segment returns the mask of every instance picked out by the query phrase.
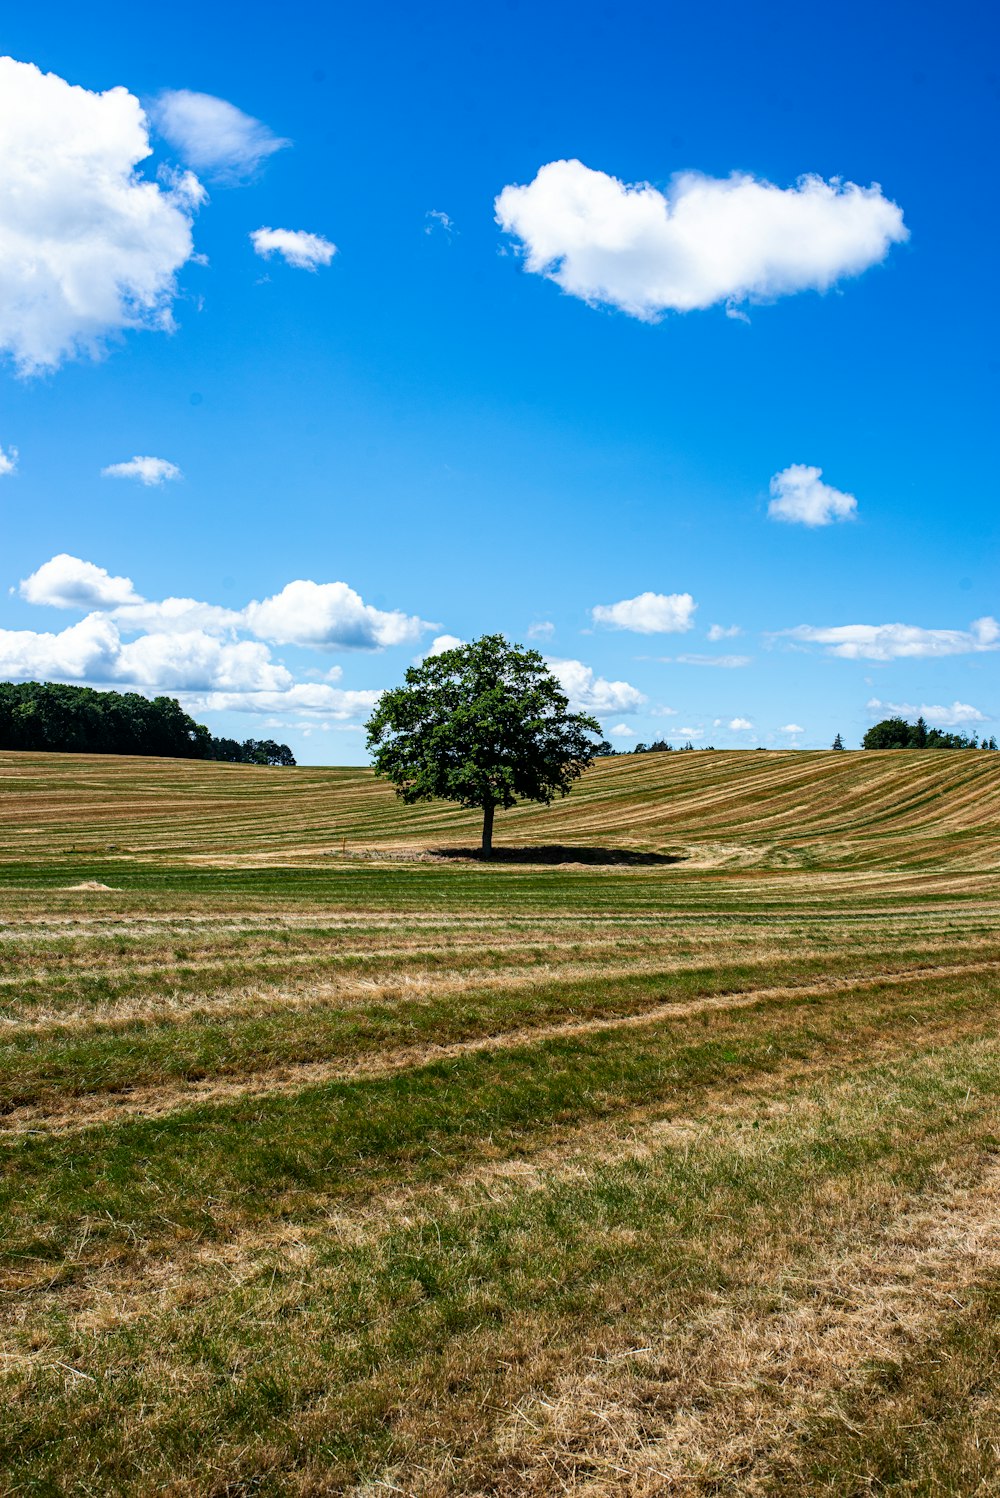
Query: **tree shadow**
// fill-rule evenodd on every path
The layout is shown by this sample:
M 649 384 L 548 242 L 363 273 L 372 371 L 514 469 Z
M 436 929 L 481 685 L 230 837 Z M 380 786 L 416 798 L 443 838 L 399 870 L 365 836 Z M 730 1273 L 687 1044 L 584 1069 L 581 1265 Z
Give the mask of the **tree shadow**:
M 564 845 L 523 846 L 525 847 L 497 846 L 487 855 L 479 847 L 449 847 L 428 850 L 432 857 L 444 859 L 469 860 L 496 863 L 539 864 L 577 864 L 627 866 L 672 865 L 684 861 L 687 855 L 665 854 L 630 848 Z

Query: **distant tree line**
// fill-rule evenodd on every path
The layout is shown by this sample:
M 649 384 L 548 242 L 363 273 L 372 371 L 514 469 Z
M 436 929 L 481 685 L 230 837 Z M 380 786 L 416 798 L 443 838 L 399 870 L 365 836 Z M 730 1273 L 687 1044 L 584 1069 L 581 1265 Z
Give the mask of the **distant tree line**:
M 913 748 L 998 750 L 996 737 L 980 740 L 975 733 L 971 736 L 929 728 L 921 716 L 914 725 L 901 718 L 890 718 L 873 725 L 864 736 L 861 748 L 868 749 Z M 695 746 L 690 740 L 675 750 L 675 745 L 661 739 L 649 743 L 639 742 L 631 749 L 617 749 L 604 739 L 595 749 L 595 757 L 614 757 L 655 752 L 685 752 L 699 748 L 709 751 L 715 749 L 713 745 Z M 839 731 L 832 745 L 833 750 L 843 751 L 847 748 Z
M 690 740 L 676 748 L 673 744 L 661 739 L 647 743 L 640 741 L 630 750 L 626 749 L 618 750 L 610 742 L 603 740 L 598 744 L 595 750 L 595 757 L 613 757 L 632 754 L 642 754 L 658 752 L 688 752 L 700 748 L 709 751 L 715 750 L 713 745 L 695 746 Z
M 0 749 L 165 756 L 250 764 L 294 766 L 296 762 L 288 746 L 269 740 L 215 738 L 207 727 L 194 721 L 175 699 L 160 695 L 152 700 L 138 693 L 121 693 L 53 683 L 28 682 L 24 683 L 0 683 Z
M 971 736 L 930 728 L 921 715 L 914 725 L 899 717 L 887 718 L 872 726 L 863 737 L 862 749 L 907 749 L 916 748 L 997 750 L 996 737 L 980 741 L 975 733 Z

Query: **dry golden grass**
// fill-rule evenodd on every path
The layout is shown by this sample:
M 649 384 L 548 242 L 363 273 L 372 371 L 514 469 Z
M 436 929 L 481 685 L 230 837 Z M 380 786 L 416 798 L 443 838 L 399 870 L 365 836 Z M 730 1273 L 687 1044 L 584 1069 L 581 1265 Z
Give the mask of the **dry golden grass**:
M 707 867 L 798 866 L 818 851 L 826 868 L 868 864 L 946 867 L 997 867 L 1000 817 L 1000 768 L 988 752 L 892 751 L 846 753 L 730 751 L 648 755 L 597 762 L 566 800 L 546 809 L 525 805 L 503 815 L 497 825 L 497 844 L 618 845 L 683 853 Z M 26 859 L 58 853 L 139 858 L 168 855 L 184 861 L 291 861 L 378 848 L 389 850 L 477 841 L 478 816 L 444 803 L 402 808 L 390 788 L 363 769 L 267 769 L 170 760 L 0 752 L 0 777 L 6 804 L 0 858 Z
M 0 1283 L 0 1490 L 11 1494 L 468 1495 L 970 1494 L 1000 1491 L 999 1034 L 1000 757 L 991 754 L 665 754 L 599 765 L 559 807 L 518 809 L 499 824 L 506 845 L 566 845 L 566 862 L 482 864 L 423 855 L 474 841 L 475 818 L 442 806 L 407 810 L 363 770 L 296 771 L 65 756 L 0 755 L 0 1211 L 5 1215 Z M 677 862 L 593 864 L 572 853 L 605 846 L 674 856 Z

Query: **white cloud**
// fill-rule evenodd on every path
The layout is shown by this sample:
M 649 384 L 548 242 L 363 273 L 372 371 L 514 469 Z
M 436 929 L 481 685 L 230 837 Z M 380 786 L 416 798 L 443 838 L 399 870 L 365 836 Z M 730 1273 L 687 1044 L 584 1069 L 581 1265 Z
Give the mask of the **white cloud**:
M 202 631 L 194 630 L 167 634 L 147 634 L 119 647 L 113 678 L 158 690 L 185 691 L 204 690 L 281 691 L 292 685 L 292 677 L 286 668 L 273 662 L 265 645 L 252 641 L 225 642 Z
M 447 213 L 439 210 L 428 210 L 424 218 L 429 221 L 425 223 L 424 230 L 425 234 L 430 235 L 437 229 L 442 230 L 450 240 L 455 230 L 454 222 Z
M 666 310 L 687 311 L 720 303 L 767 300 L 806 289 L 825 290 L 842 277 L 857 274 L 885 258 L 891 245 L 908 237 L 899 208 L 883 196 L 880 189 L 806 175 L 786 190 L 743 173 L 717 180 L 692 171 L 675 176 L 664 194 L 647 183 L 632 186 L 574 160 L 559 160 L 543 165 L 530 185 L 507 185 L 494 202 L 498 224 L 521 241 L 527 269 L 555 281 L 564 291 L 591 304 L 608 304 L 644 320 L 654 320 Z
M 195 630 L 211 633 L 232 632 L 238 630 L 244 623 L 242 612 L 188 598 L 169 597 L 160 601 L 152 602 L 145 601 L 127 604 L 113 609 L 112 616 L 124 632 L 174 633 Z
M 112 576 L 106 569 L 64 553 L 51 558 L 19 585 L 20 596 L 30 603 L 89 611 L 84 619 L 61 631 L 0 630 L 0 678 L 19 680 L 37 678 L 177 695 L 190 711 L 290 712 L 322 715 L 345 722 L 369 713 L 381 691 L 333 687 L 343 674 L 339 665 L 303 673 L 319 680 L 298 680 L 270 651 L 273 644 L 369 649 L 403 643 L 436 626 L 400 612 L 374 609 L 344 583 L 293 582 L 273 597 L 238 610 L 183 597 L 145 601 L 128 578 Z M 439 650 L 461 642 L 454 636 L 438 636 L 433 645 Z M 238 638 L 250 632 L 258 639 Z
M 152 105 L 151 112 L 156 128 L 188 165 L 220 181 L 231 185 L 250 177 L 269 156 L 292 143 L 278 137 L 264 124 L 225 100 L 210 95 L 182 89 L 164 91 Z
M 13 447 L 9 447 L 5 450 L 0 446 L 0 476 L 6 476 L 11 474 L 16 471 L 18 456 L 18 450 Z
M 382 694 L 377 690 L 346 690 L 320 684 L 296 683 L 283 691 L 213 691 L 191 701 L 190 705 L 205 711 L 232 711 L 261 713 L 291 711 L 329 716 L 341 721 L 369 714 Z
M 546 663 L 559 680 L 574 710 L 603 715 L 632 710 L 642 705 L 648 699 L 636 688 L 625 681 L 610 681 L 602 677 L 595 677 L 593 669 L 578 660 L 549 658 Z
M 707 639 L 711 642 L 716 642 L 724 639 L 738 637 L 742 632 L 741 626 L 735 625 L 726 627 L 716 624 L 712 624 L 707 631 Z
M 383 611 L 365 603 L 358 593 L 344 582 L 319 583 L 309 580 L 297 580 L 287 584 L 279 593 L 261 602 L 251 602 L 244 611 L 246 626 L 258 637 L 279 644 L 303 645 L 324 648 L 372 649 L 411 642 L 434 625 L 399 611 Z
M 336 253 L 336 245 L 319 235 L 300 230 L 275 229 L 262 227 L 250 233 L 255 253 L 264 258 L 269 258 L 272 253 L 279 253 L 291 267 L 314 271 L 321 265 L 328 265 Z
M 829 627 L 800 626 L 781 633 L 796 639 L 825 646 L 829 654 L 842 658 L 886 661 L 902 658 L 932 658 L 1000 649 L 1000 624 L 992 617 L 986 616 L 973 622 L 968 630 L 929 629 L 898 623 L 879 625 L 845 625 Z
M 111 338 L 130 328 L 171 329 L 177 270 L 192 256 L 191 214 L 205 198 L 202 187 L 190 173 L 177 175 L 163 186 L 140 178 L 136 169 L 150 154 L 146 119 L 138 100 L 121 86 L 98 94 L 11 58 L 0 58 L 0 349 L 11 355 L 21 375 L 55 368 L 66 359 L 84 353 L 97 355 Z
M 741 717 L 736 717 L 729 721 L 728 727 L 732 730 L 737 731 L 748 731 L 753 729 L 753 723 L 745 718 Z
M 633 738 L 636 736 L 634 730 L 624 723 L 620 723 L 609 730 L 610 735 L 617 738 Z
M 528 638 L 534 640 L 540 640 L 549 638 L 555 633 L 555 625 L 550 621 L 536 621 L 529 626 L 526 632 Z
M 800 734 L 805 731 L 801 726 L 794 723 L 789 723 L 781 727 L 780 732 L 790 734 Z
M 21 597 L 31 604 L 78 609 L 102 609 L 143 603 L 141 597 L 135 590 L 131 579 L 123 576 L 111 576 L 106 569 L 66 553 L 54 556 L 19 584 L 18 591 Z
M 693 727 L 679 727 L 677 731 L 678 736 L 682 736 L 687 739 L 692 740 L 704 737 L 704 729 Z
M 180 469 L 173 463 L 163 458 L 146 456 L 136 456 L 131 459 L 107 466 L 101 470 L 102 477 L 113 478 L 136 479 L 145 486 L 158 486 L 169 480 L 176 480 L 182 477 Z
M 291 673 L 271 660 L 267 646 L 254 642 L 225 642 L 198 630 L 171 634 L 146 634 L 129 643 L 122 642 L 116 622 L 106 613 L 93 613 L 59 633 L 0 630 L 0 676 L 15 679 L 45 679 L 83 681 L 153 689 L 170 692 L 199 690 L 284 691 L 292 685 Z
M 460 647 L 466 643 L 461 638 L 450 634 L 442 634 L 434 638 L 427 650 L 414 659 L 417 664 L 425 659 L 439 655 L 445 652 Z
M 736 669 L 745 667 L 752 663 L 752 657 L 732 654 L 722 655 L 696 654 L 682 654 L 672 658 L 668 657 L 663 658 L 665 663 L 672 660 L 677 663 L 696 666 Z
M 685 632 L 693 627 L 693 612 L 698 607 L 689 593 L 665 595 L 652 592 L 645 592 L 631 599 L 622 600 L 613 604 L 595 606 L 591 611 L 595 623 L 639 633 Z
M 86 618 L 58 633 L 0 629 L 0 678 L 16 680 L 40 679 L 112 681 L 120 643 L 115 624 L 104 615 L 91 613 Z
M 853 495 L 840 491 L 821 481 L 822 469 L 801 464 L 793 464 L 771 477 L 769 488 L 772 498 L 768 507 L 768 516 L 775 520 L 815 527 L 828 525 L 834 521 L 854 519 L 857 511 L 857 500 Z
M 975 707 L 956 700 L 950 706 L 929 704 L 892 703 L 872 697 L 866 705 L 871 718 L 894 716 L 914 720 L 921 716 L 934 727 L 953 728 L 987 721 L 986 716 Z
M 145 631 L 158 634 L 248 632 L 273 644 L 311 646 L 315 648 L 373 649 L 411 642 L 436 625 L 398 611 L 383 611 L 365 603 L 358 593 L 344 582 L 318 583 L 307 580 L 290 581 L 278 594 L 238 610 L 178 596 L 150 602 L 137 593 L 129 577 L 112 577 L 104 568 L 64 553 L 52 558 L 19 584 L 19 595 L 28 602 L 69 608 L 110 610 L 116 623 L 126 632 Z M 431 649 L 441 650 L 461 642 L 455 636 L 438 636 Z

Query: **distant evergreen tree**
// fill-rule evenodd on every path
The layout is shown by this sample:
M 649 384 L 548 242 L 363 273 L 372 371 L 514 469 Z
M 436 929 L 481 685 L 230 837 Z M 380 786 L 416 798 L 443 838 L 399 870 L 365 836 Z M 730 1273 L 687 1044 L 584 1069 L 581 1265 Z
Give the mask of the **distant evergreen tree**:
M 836 751 L 845 751 L 845 746 L 841 735 L 838 731 L 832 745 L 832 749 Z
M 181 707 L 178 700 L 163 696 L 150 699 L 138 693 L 121 693 L 55 683 L 0 683 L 0 749 L 141 755 L 221 760 L 237 763 L 295 765 L 289 746 L 272 741 L 216 739 L 205 725 L 196 723 Z

